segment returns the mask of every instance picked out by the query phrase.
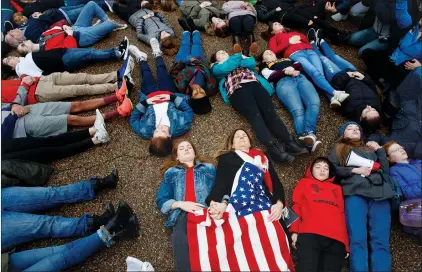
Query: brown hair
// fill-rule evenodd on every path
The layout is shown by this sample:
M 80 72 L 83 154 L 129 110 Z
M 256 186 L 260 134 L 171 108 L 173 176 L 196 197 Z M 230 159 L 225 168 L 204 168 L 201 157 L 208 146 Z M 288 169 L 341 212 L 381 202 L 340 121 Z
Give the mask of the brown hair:
M 346 164 L 347 158 L 352 148 L 360 148 L 366 150 L 368 150 L 367 149 L 364 144 L 364 140 L 352 140 L 347 138 L 343 138 L 343 136 L 341 136 L 337 142 L 335 146 L 336 153 L 338 160 L 339 158 L 340 165 L 344 167 Z
M 247 135 L 249 139 L 251 145 L 251 149 L 254 148 L 255 148 L 255 142 L 251 135 L 246 129 L 242 128 L 237 128 L 231 132 L 227 138 L 223 147 L 222 150 L 219 151 L 216 156 L 217 158 L 221 156 L 234 150 L 233 145 L 233 141 L 235 133 L 240 130 L 240 131 L 244 131 Z
M 22 25 L 26 23 L 28 20 L 29 19 L 25 16 L 24 16 L 22 12 L 16 12 L 15 14 L 14 12 L 12 19 L 13 17 L 13 22 L 18 25 Z
M 165 157 L 170 154 L 173 146 L 172 145 L 172 141 L 171 137 L 152 137 L 150 143 L 149 148 L 149 152 L 154 155 L 162 157 Z
M 226 25 L 221 28 L 215 28 L 214 32 L 217 37 L 224 38 L 228 36 L 229 34 L 230 29 L 227 23 Z
M 169 168 L 181 165 L 187 169 L 187 165 L 180 163 L 177 159 L 177 154 L 178 146 L 183 142 L 187 142 L 191 144 L 195 154 L 195 161 L 205 162 L 209 163 L 213 163 L 208 159 L 200 156 L 195 145 L 194 146 L 193 142 L 187 139 L 180 139 L 174 141 L 172 150 L 171 151 L 171 158 L 165 161 L 161 167 L 160 170 L 162 177 Z
M 269 41 L 272 36 L 274 36 L 273 32 L 272 34 L 273 28 L 273 23 L 276 23 L 274 22 L 268 22 L 268 29 L 266 31 L 262 32 L 261 31 L 261 36 L 265 41 Z M 289 32 L 291 30 L 288 28 L 284 27 L 285 32 Z
M 383 147 L 385 150 L 387 156 L 387 160 L 388 160 L 390 164 L 395 164 L 395 162 L 390 161 L 388 151 L 391 146 L 395 144 L 399 144 L 398 143 L 394 141 L 390 141 L 386 143 L 383 146 Z
M 175 36 L 170 36 L 163 39 L 161 39 L 161 44 L 163 48 L 163 52 L 165 55 L 172 56 L 176 55 L 177 51 L 178 51 L 177 40 Z
M 161 8 L 163 11 L 170 12 L 174 11 L 178 8 L 176 4 L 175 4 L 173 0 L 161 0 Z
M 381 127 L 382 121 L 381 115 L 379 112 L 379 116 L 370 119 L 366 118 L 362 118 L 360 121 L 360 126 L 361 124 L 362 130 L 366 133 L 374 132 L 376 131 Z

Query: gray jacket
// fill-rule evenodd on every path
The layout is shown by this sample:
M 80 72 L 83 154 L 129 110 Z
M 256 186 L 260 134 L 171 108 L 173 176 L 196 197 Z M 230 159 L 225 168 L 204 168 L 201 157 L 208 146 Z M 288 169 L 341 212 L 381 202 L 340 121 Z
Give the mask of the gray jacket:
M 228 20 L 230 21 L 231 18 L 238 16 L 246 15 L 250 15 L 256 18 L 257 17 L 257 13 L 255 8 L 250 4 L 251 10 L 247 9 L 244 9 L 243 6 L 246 2 L 242 1 L 228 1 L 224 3 L 222 8 L 224 12 L 228 13 Z
M 389 165 L 384 148 L 381 148 L 376 151 L 365 151 L 358 148 L 353 148 L 352 151 L 364 158 L 376 161 L 381 164 L 381 169 L 377 172 L 373 172 L 369 177 L 362 177 L 361 175 L 352 173 L 352 169 L 358 167 L 351 166 L 347 167 L 341 166 L 334 147 L 334 149 L 329 154 L 328 158 L 333 165 L 335 169 L 336 178 L 339 179 L 345 196 L 358 195 L 373 199 L 377 201 L 384 200 L 394 197 L 394 193 L 389 183 L 385 182 L 383 178 L 388 179 L 392 179 L 389 175 Z
M 129 18 L 129 22 L 132 26 L 136 28 L 136 34 L 138 39 L 147 44 L 149 44 L 151 38 L 155 38 L 160 41 L 160 34 L 163 30 L 169 33 L 173 36 L 176 34 L 170 24 L 163 14 L 159 12 L 155 12 L 148 9 L 141 9 L 135 13 Z M 154 16 L 147 19 L 143 19 L 143 15 L 144 16 L 151 13 L 154 13 Z

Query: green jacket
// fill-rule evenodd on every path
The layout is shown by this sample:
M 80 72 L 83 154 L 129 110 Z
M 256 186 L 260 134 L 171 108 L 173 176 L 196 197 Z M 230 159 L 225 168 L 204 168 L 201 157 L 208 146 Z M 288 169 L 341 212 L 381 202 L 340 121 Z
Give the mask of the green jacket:
M 214 2 L 216 1 L 211 1 L 212 5 L 205 8 L 200 8 L 200 4 L 206 0 L 197 0 L 195 1 L 184 1 L 180 8 L 181 11 L 184 17 L 189 18 L 193 18 L 195 26 L 199 29 L 204 30 L 206 25 L 210 22 L 210 18 L 213 16 L 220 17 L 226 13 Z

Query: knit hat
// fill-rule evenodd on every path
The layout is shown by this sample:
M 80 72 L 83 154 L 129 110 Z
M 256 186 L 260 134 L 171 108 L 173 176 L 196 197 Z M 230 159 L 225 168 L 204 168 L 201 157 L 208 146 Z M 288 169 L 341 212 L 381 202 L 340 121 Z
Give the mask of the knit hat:
M 190 101 L 190 105 L 194 113 L 199 115 L 204 114 L 205 114 L 211 111 L 212 107 L 210 102 L 209 97 L 205 96 L 205 97 L 197 99 L 193 99 L 193 97 Z
M 344 135 L 344 132 L 349 125 L 355 125 L 359 127 L 361 138 L 363 137 L 363 132 L 362 128 L 359 123 L 352 121 L 348 121 L 350 122 L 347 122 L 341 126 L 340 127 L 338 130 L 338 136 L 340 137 Z

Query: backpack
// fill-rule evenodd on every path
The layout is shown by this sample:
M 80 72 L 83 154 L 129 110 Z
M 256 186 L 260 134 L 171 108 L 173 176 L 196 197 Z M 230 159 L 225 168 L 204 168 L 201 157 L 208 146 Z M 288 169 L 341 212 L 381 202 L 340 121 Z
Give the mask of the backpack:
M 403 226 L 403 231 L 407 233 L 412 235 L 416 235 L 422 238 L 422 199 L 414 199 L 410 200 L 403 201 L 400 205 L 399 216 L 400 222 Z

